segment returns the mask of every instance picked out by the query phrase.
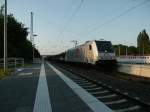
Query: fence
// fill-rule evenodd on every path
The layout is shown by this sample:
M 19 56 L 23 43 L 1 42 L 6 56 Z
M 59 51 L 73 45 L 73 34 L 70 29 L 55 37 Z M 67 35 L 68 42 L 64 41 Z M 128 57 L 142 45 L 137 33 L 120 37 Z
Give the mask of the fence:
M 22 58 L 8 58 L 8 63 L 7 61 L 8 68 L 11 68 L 14 69 L 12 68 L 16 69 L 18 67 L 24 67 L 24 59 Z M 0 68 L 3 68 L 4 64 L 4 59 L 2 58 L 0 58 Z
M 118 58 L 117 56 L 117 61 L 120 63 L 124 63 L 137 64 L 150 64 L 150 56 L 119 56 Z
M 39 58 L 34 58 L 33 63 L 41 63 L 41 59 Z

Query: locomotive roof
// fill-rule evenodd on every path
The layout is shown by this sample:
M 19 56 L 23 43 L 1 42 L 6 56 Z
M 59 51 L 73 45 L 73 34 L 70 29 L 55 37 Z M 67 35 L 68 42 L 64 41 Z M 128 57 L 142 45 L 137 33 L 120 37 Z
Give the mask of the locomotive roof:
M 69 50 L 76 49 L 74 48 L 79 47 L 89 43 L 95 42 L 99 44 L 102 43 L 110 42 L 112 41 L 99 40 L 94 40 L 90 41 L 86 41 L 85 43 L 72 48 L 68 49 Z

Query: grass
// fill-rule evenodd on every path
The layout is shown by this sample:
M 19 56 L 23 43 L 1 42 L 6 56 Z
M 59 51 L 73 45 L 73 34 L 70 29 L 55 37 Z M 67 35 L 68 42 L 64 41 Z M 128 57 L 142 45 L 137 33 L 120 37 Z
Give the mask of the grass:
M 25 62 L 24 67 L 30 67 L 34 64 L 30 63 L 26 63 Z
M 5 70 L 4 72 L 4 70 L 0 68 L 0 79 L 4 78 L 5 77 L 10 75 L 10 71 L 9 70 Z
M 14 65 L 13 67 L 8 67 L 10 68 L 4 71 L 4 69 L 2 68 L 0 68 L 0 79 L 4 78 L 5 77 L 10 76 L 10 75 L 15 69 Z M 32 65 L 32 63 L 26 63 L 25 62 L 24 67 L 31 67 Z M 19 64 L 16 66 L 18 68 L 23 66 Z

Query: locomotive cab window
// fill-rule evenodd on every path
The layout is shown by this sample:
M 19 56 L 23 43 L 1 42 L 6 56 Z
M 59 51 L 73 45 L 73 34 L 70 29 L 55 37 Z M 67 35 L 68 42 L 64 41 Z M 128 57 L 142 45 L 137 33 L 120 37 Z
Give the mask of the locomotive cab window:
M 92 46 L 90 44 L 89 46 L 89 50 L 92 50 Z

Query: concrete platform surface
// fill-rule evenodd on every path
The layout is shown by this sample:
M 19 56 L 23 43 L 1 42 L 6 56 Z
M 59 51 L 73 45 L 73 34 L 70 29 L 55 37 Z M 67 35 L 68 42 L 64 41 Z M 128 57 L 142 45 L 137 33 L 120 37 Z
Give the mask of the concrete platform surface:
M 49 63 L 41 63 L 43 64 L 37 63 L 39 64 L 33 64 L 31 67 L 25 68 L 20 69 L 17 73 L 4 79 L 0 80 L 0 112 L 112 112 L 112 110 L 108 108 L 108 107 L 91 95 L 89 93 L 79 86 L 66 76 L 67 74 L 61 72 L 52 65 Z
M 55 112 L 112 112 L 112 110 L 108 108 L 108 107 L 91 95 L 86 91 L 76 84 L 70 79 L 67 77 L 61 72 L 52 65 L 48 63 L 46 64 L 45 65 L 45 69 L 47 78 L 47 82 L 49 90 L 49 94 L 51 101 L 52 111 Z

